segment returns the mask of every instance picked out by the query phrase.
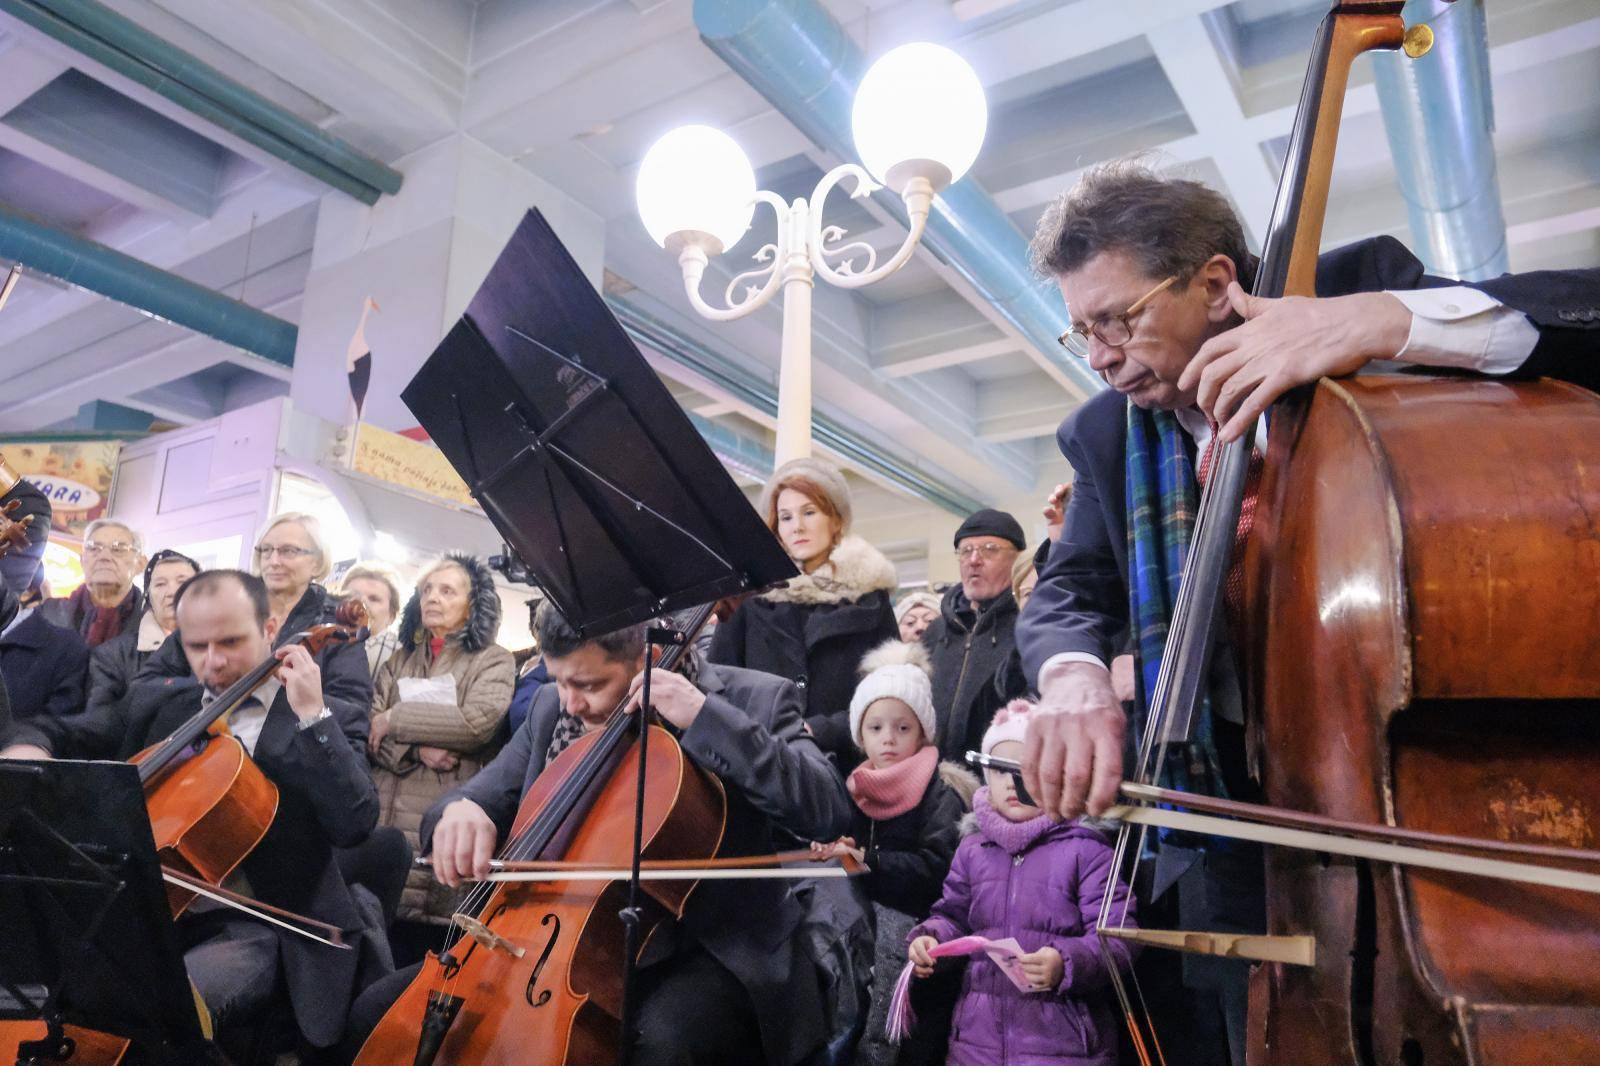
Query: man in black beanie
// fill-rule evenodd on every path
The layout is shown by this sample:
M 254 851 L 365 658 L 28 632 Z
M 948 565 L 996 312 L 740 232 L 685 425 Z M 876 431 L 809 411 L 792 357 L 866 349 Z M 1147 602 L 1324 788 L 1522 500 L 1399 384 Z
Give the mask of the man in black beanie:
M 976 750 L 997 709 L 1006 700 L 995 684 L 996 674 L 1012 655 L 1018 609 L 1011 590 L 1012 565 L 1026 545 L 1023 529 L 1012 515 L 995 509 L 982 509 L 967 517 L 955 534 L 954 541 L 962 582 L 944 593 L 940 615 L 922 637 L 933 663 L 932 683 L 941 758 L 960 761 L 966 749 Z

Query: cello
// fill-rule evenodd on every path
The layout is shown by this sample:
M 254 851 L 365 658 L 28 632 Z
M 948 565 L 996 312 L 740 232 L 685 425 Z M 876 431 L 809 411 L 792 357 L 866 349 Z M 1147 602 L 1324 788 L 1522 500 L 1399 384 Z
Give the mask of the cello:
M 425 961 L 421 971 L 380 1020 L 355 1060 L 365 1066 L 403 1062 L 586 1066 L 616 1059 L 624 1031 L 624 962 L 628 938 L 621 915 L 630 904 L 626 880 L 511 880 L 474 886 L 455 916 L 458 939 Z M 630 743 L 637 727 L 624 699 L 602 727 L 579 738 L 546 767 L 523 798 L 499 859 L 503 865 L 560 863 L 573 869 L 626 867 L 632 860 L 637 816 L 643 862 L 703 863 L 716 855 L 726 827 L 727 805 L 721 781 L 691 763 L 669 731 L 652 723 L 644 746 L 645 793 L 637 793 L 642 745 Z M 642 879 L 638 943 L 645 944 L 657 928 L 682 916 L 696 884 L 693 880 Z M 657 667 L 674 670 L 713 607 L 707 604 L 693 614 L 684 642 L 668 649 Z
M 1245 684 L 1251 763 L 1269 804 L 1320 821 L 1398 835 L 1498 842 L 1572 868 L 1593 855 L 1600 802 L 1600 651 L 1593 620 L 1600 615 L 1600 481 L 1600 397 L 1564 382 L 1451 379 L 1409 374 L 1320 381 L 1291 394 L 1272 408 L 1254 523 L 1241 553 L 1246 629 L 1238 650 Z M 1497 1064 L 1600 1061 L 1600 897 L 1563 889 L 1305 849 L 1267 852 L 1267 936 L 1217 952 L 1260 960 L 1251 977 L 1247 1056 L 1252 1066 L 1310 1063 Z M 1257 296 L 1311 295 L 1343 93 L 1351 61 L 1366 49 L 1399 47 L 1406 33 L 1398 3 L 1338 3 L 1319 30 L 1254 291 Z M 1141 749 L 1137 785 L 1153 785 L 1173 724 L 1194 711 L 1214 641 L 1250 464 L 1249 436 L 1221 447 L 1205 490 Z
M 269 831 L 278 806 L 278 790 L 225 727 L 227 716 L 276 672 L 280 662 L 275 652 L 206 704 L 167 737 L 129 760 L 137 765 L 173 918 L 179 917 L 196 898 L 203 897 L 335 948 L 346 949 L 335 927 L 240 896 L 222 885 Z M 287 638 L 279 647 L 301 645 L 312 655 L 333 644 L 355 643 L 365 639 L 366 609 L 354 599 L 341 603 L 334 620 Z M 124 1038 L 69 1025 L 65 1027 L 71 1062 L 108 1066 L 123 1061 L 131 1043 Z M 45 1037 L 45 1025 L 37 1022 L 0 1022 L 0 1061 L 17 1061 L 18 1045 Z M 197 995 L 203 1023 L 209 1021 Z

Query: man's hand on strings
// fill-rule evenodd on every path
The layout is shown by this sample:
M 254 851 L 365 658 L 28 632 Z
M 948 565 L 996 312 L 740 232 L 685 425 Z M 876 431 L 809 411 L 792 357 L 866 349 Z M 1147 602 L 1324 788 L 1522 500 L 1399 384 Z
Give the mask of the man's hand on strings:
M 480 806 L 468 799 L 459 799 L 446 806 L 432 836 L 432 859 L 436 879 L 448 887 L 456 887 L 464 880 L 481 880 L 489 875 L 489 862 L 493 856 L 498 834 L 493 822 Z
M 1050 666 L 1040 676 L 1040 713 L 1032 717 L 1025 739 L 1022 772 L 1026 789 L 1046 814 L 1064 821 L 1085 814 L 1100 815 L 1115 802 L 1123 771 L 1123 738 L 1127 724 L 1120 700 L 1112 687 L 1111 674 L 1096 663 L 1072 662 Z
M 1393 358 L 1405 345 L 1410 335 L 1411 313 L 1396 297 L 1380 292 L 1325 298 L 1288 297 L 1277 299 L 1250 296 L 1234 281 L 1227 291 L 1232 308 L 1246 321 L 1204 343 L 1177 382 L 1181 390 L 1197 389 L 1197 404 L 1209 418 L 1221 425 L 1220 438 L 1225 443 L 1242 436 L 1272 402 L 1294 387 L 1325 376 L 1334 377 L 1352 374 L 1373 359 Z
M 705 702 L 705 695 L 681 674 L 656 668 L 651 670 L 651 701 L 654 709 L 667 721 L 681 730 L 687 730 L 693 724 Z M 643 672 L 631 681 L 627 709 L 631 712 L 636 711 L 642 698 Z
M 279 648 L 274 654 L 280 663 L 278 674 L 288 699 L 289 706 L 302 722 L 312 721 L 320 716 L 325 705 L 321 682 L 321 671 L 315 660 L 303 645 L 291 644 Z
M 49 752 L 35 745 L 23 743 L 17 743 L 0 750 L 0 759 L 39 760 L 50 760 L 52 757 Z

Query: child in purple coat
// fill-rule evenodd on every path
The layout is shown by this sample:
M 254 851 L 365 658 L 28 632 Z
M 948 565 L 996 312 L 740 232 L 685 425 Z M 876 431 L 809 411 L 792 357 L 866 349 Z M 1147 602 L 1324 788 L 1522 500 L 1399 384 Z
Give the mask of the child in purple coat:
M 1127 886 L 1112 875 L 1112 850 L 1105 834 L 1075 822 L 1059 823 L 1018 799 L 1010 775 L 988 771 L 986 787 L 973 796 L 976 830 L 961 841 L 940 899 L 927 919 L 911 931 L 908 953 L 917 978 L 932 974 L 936 960 L 927 953 L 936 944 L 973 934 L 993 940 L 1015 938 L 1026 953 L 1019 961 L 1034 990 L 1020 991 L 996 964 L 980 954 L 968 965 L 953 1023 L 947 1066 L 1116 1066 L 1118 1035 L 1103 993 L 1110 980 L 1107 959 L 1094 929 L 1105 893 L 1113 892 L 1112 916 L 1119 924 L 1134 925 Z M 1020 759 L 1031 706 L 1015 700 L 998 714 L 981 742 L 983 753 Z M 1128 943 L 1108 939 L 1109 954 L 1125 971 L 1131 963 Z

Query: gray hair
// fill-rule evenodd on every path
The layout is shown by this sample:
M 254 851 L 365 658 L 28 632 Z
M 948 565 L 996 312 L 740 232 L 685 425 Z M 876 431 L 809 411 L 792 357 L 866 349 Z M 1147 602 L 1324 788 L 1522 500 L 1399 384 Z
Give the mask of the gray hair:
M 638 624 L 594 637 L 582 637 L 568 622 L 552 602 L 547 599 L 541 602 L 534 615 L 534 627 L 540 653 L 547 658 L 562 658 L 588 645 L 598 646 L 610 661 L 633 663 L 645 655 L 646 624 Z
M 1126 252 L 1150 279 L 1175 276 L 1184 284 L 1214 255 L 1224 254 L 1234 262 L 1241 284 L 1248 290 L 1255 274 L 1256 258 L 1250 253 L 1240 221 L 1224 195 L 1199 181 L 1163 176 L 1138 156 L 1101 163 L 1086 171 L 1075 186 L 1059 196 L 1041 216 L 1030 244 L 1030 259 L 1036 274 L 1052 279 L 1077 269 L 1100 253 L 1112 250 Z
M 262 528 L 256 538 L 257 545 L 277 526 L 291 522 L 300 525 L 318 554 L 318 562 L 314 565 L 311 577 L 312 581 L 319 582 L 326 578 L 332 567 L 332 555 L 322 531 L 320 521 L 312 514 L 301 512 L 284 512 L 272 517 Z M 260 561 L 258 557 L 253 564 L 257 573 L 260 569 Z
M 116 518 L 102 517 L 91 521 L 84 530 L 83 541 L 86 545 L 92 536 L 101 529 L 107 527 L 114 527 L 124 530 L 129 536 L 137 556 L 144 556 L 144 543 L 142 535 L 126 523 Z

